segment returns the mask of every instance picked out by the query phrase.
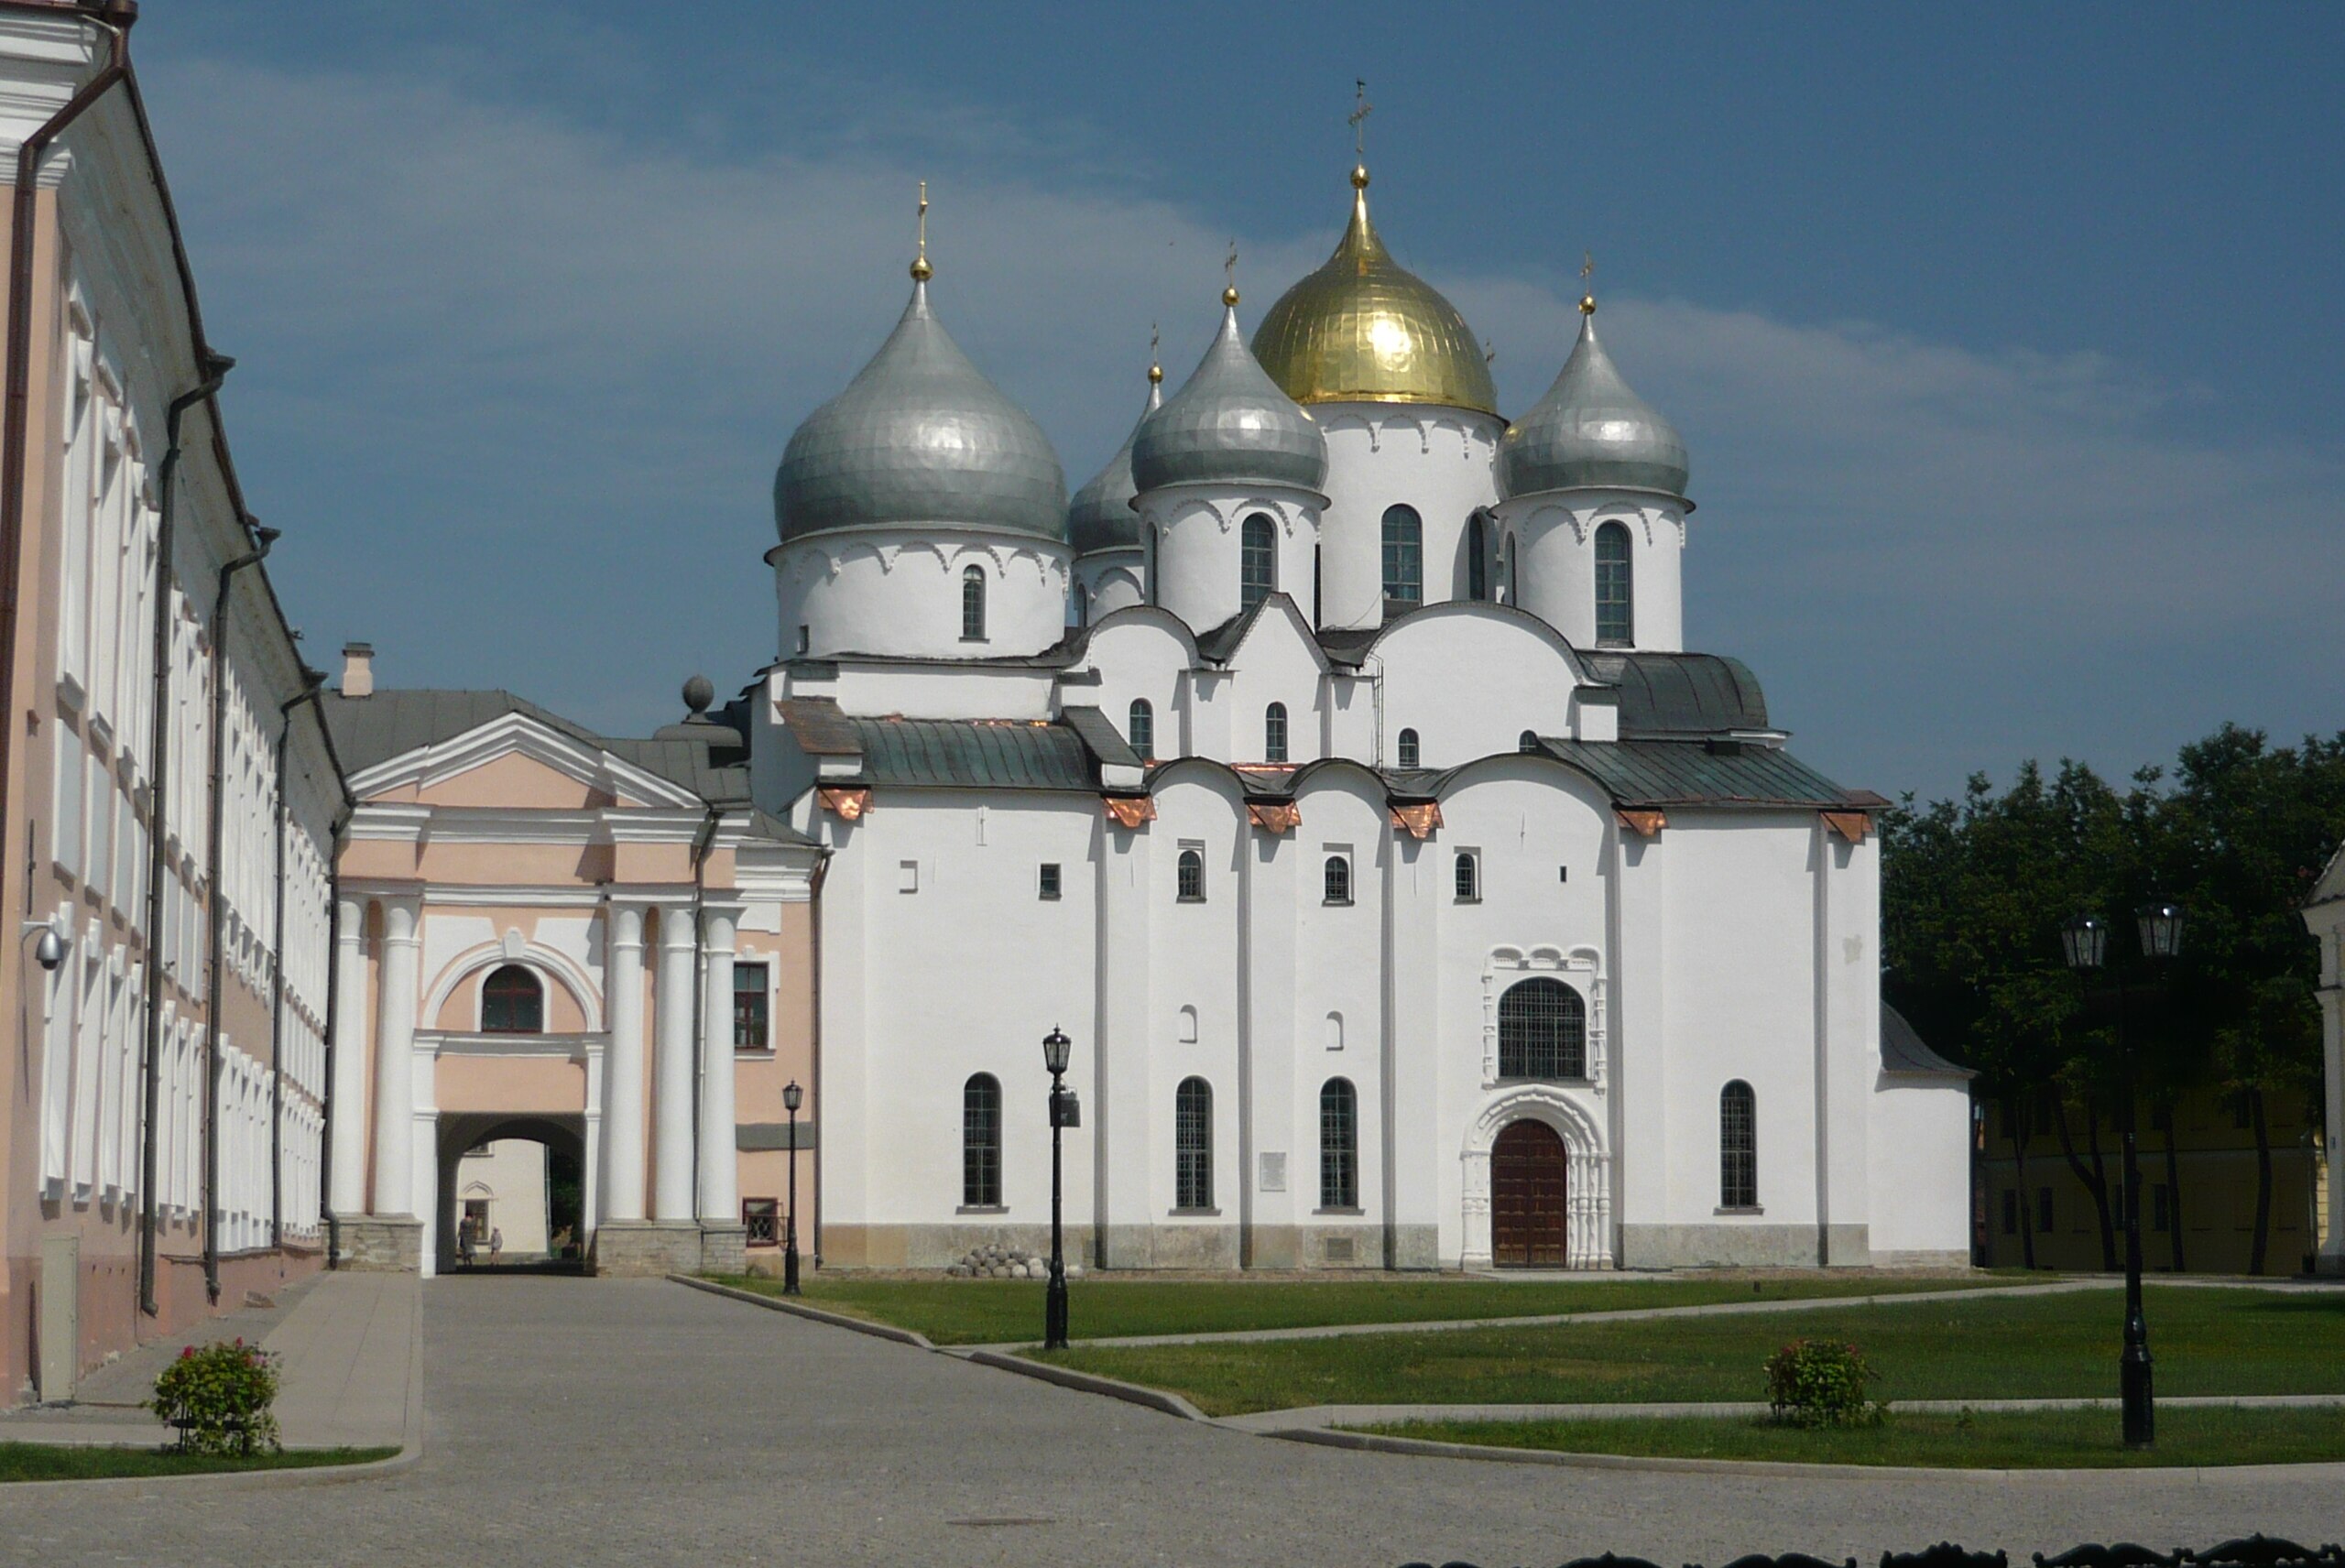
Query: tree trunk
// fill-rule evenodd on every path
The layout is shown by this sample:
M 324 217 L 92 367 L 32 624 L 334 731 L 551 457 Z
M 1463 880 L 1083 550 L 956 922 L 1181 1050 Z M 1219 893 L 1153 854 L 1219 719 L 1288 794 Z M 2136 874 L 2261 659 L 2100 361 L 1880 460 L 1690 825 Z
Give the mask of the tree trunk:
M 2172 1270 L 2178 1275 L 2186 1271 L 2181 1187 L 2179 1182 L 2175 1128 L 2175 1110 L 2169 1107 L 2166 1121 L 2164 1154 L 2169 1192 L 2168 1221 Z
M 2257 1167 L 2257 1187 L 2254 1225 L 2250 1272 L 2258 1276 L 2265 1273 L 2273 1189 L 2273 1164 L 2266 1113 L 2265 1096 L 2259 1086 L 2247 1090 L 2256 1143 Z
M 2089 1096 L 2084 1106 L 2090 1142 L 2091 1161 L 2089 1166 L 2078 1156 L 2069 1126 L 2066 1100 L 2057 1102 L 2056 1127 L 2064 1154 L 2070 1167 L 2093 1199 L 2099 1228 L 2104 1271 L 2115 1272 L 2118 1264 L 2106 1175 L 2098 1140 L 2097 1117 Z
M 2028 1119 L 2018 1115 L 2018 1103 L 2014 1097 L 2005 1101 L 2005 1123 L 2012 1132 L 2015 1154 L 2015 1171 L 2023 1267 L 2031 1271 L 2036 1268 L 2034 1243 L 2034 1213 L 2033 1200 L 2027 1185 L 2026 1154 L 2031 1127 Z

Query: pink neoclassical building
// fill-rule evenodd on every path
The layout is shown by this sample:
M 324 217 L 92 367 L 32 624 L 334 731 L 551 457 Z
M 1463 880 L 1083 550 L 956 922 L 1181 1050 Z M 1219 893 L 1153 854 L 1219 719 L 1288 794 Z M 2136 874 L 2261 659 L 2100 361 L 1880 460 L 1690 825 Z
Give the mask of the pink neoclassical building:
M 812 1253 L 814 1193 L 810 910 L 819 852 L 804 836 L 750 804 L 747 749 L 735 713 L 708 714 L 708 683 L 691 683 L 692 715 L 647 740 L 605 738 L 505 692 L 378 688 L 369 648 L 354 644 L 324 709 L 357 802 L 343 837 L 336 907 L 329 1207 L 337 1257 L 345 1266 L 444 1270 L 457 1260 L 464 1212 L 457 1168 L 470 1151 L 515 1137 L 544 1143 L 554 1180 L 553 1247 L 606 1272 L 741 1268 L 745 1250 L 778 1244 L 786 1217 L 793 1131 L 783 1091 L 797 1083 L 800 1243 Z

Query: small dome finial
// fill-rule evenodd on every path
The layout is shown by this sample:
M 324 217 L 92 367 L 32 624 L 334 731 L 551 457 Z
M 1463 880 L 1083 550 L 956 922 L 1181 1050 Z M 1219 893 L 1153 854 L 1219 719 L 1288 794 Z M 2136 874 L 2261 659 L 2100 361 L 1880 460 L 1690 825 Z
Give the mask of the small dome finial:
M 1356 165 L 1350 174 L 1350 181 L 1355 191 L 1363 191 L 1369 186 L 1370 179 L 1369 172 L 1364 162 Z
M 1158 324 L 1151 322 L 1151 364 L 1146 376 L 1151 386 L 1160 385 L 1164 377 L 1159 356 L 1160 334 Z
M 688 679 L 682 689 L 682 699 L 689 712 L 695 715 L 703 713 L 712 705 L 715 692 L 713 684 L 704 675 L 695 674 Z
M 1592 278 L 1595 269 L 1591 252 L 1584 252 L 1584 264 L 1580 271 L 1585 291 L 1578 306 L 1583 316 L 1592 316 L 1596 310 L 1596 300 L 1592 289 Z
M 1222 300 L 1226 307 L 1234 307 L 1238 303 L 1240 296 L 1235 283 L 1235 269 L 1238 259 L 1238 248 L 1234 238 L 1230 241 L 1225 260 L 1226 286 L 1222 295 Z
M 933 268 L 926 256 L 925 248 L 925 219 L 929 205 L 925 180 L 919 182 L 918 218 L 918 248 L 916 257 L 910 269 L 911 278 L 917 282 L 925 283 L 933 275 Z

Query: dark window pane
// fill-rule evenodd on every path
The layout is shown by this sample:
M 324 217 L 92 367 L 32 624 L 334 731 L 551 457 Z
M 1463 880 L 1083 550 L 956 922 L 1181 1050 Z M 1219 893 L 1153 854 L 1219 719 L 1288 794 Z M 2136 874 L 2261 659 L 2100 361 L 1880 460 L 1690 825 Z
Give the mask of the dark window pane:
M 1144 762 L 1154 758 L 1152 713 L 1151 706 L 1145 699 L 1139 699 L 1131 703 L 1129 712 L 1129 744 Z
M 518 965 L 504 965 L 490 975 L 483 987 L 482 1030 L 490 1033 L 540 1033 L 543 1029 L 543 995 L 541 984 L 530 971 Z
M 774 1246 L 780 1243 L 780 1215 L 779 1200 L 771 1198 L 746 1198 L 741 1201 L 742 1218 L 747 1232 L 746 1244 L 751 1246 Z
M 1332 1079 L 1324 1086 L 1320 1101 L 1321 1123 L 1321 1206 L 1326 1208 L 1353 1208 L 1358 1206 L 1356 1092 L 1347 1079 Z
M 1332 904 L 1348 904 L 1351 900 L 1350 864 L 1344 855 L 1333 855 L 1325 860 L 1324 871 L 1324 894 L 1325 902 Z
M 1040 869 L 1040 898 L 1048 900 L 1055 900 L 1061 898 L 1061 866 L 1057 863 L 1042 863 Z
M 1384 597 L 1389 601 L 1410 604 L 1421 604 L 1423 597 L 1422 523 L 1414 509 L 1403 505 L 1388 508 L 1382 517 L 1382 557 Z
M 1287 712 L 1282 703 L 1273 702 L 1268 706 L 1265 714 L 1265 761 L 1282 763 L 1288 761 L 1288 735 Z
M 1397 748 L 1397 766 L 1403 770 L 1416 769 L 1420 767 L 1421 749 L 1418 733 L 1412 728 L 1404 728 L 1399 734 Z
M 1478 900 L 1478 865 L 1477 856 L 1470 853 L 1461 853 L 1456 856 L 1455 871 L 1455 897 L 1460 902 L 1473 902 Z
M 1596 539 L 1596 631 L 1598 644 L 1630 644 L 1633 639 L 1631 537 L 1625 525 L 1609 521 L 1598 528 Z
M 734 970 L 733 1026 L 735 1051 L 763 1051 L 770 1050 L 768 988 L 769 969 L 765 964 L 736 963 Z
M 1180 855 L 1177 864 L 1177 897 L 1183 901 L 1198 901 L 1204 898 L 1204 872 L 1202 855 L 1196 850 L 1183 850 Z
M 1200 1078 L 1184 1079 L 1176 1092 L 1176 1206 L 1184 1209 L 1204 1209 L 1212 1207 L 1212 1097 L 1209 1086 Z
M 1726 1085 L 1720 1096 L 1721 1208 L 1752 1208 L 1758 1205 L 1755 1170 L 1755 1094 L 1749 1084 L 1737 1080 Z
M 963 1204 L 971 1207 L 996 1207 L 1001 1204 L 1001 1142 L 1000 1090 L 997 1080 L 986 1073 L 970 1077 L 965 1087 L 964 1124 L 965 1153 Z
M 1241 609 L 1249 609 L 1263 601 L 1276 587 L 1276 530 L 1271 518 L 1260 513 L 1248 516 L 1241 528 Z
M 1478 510 L 1470 517 L 1466 541 L 1467 597 L 1476 602 L 1486 601 L 1489 597 L 1489 587 L 1487 529 L 1482 514 Z
M 965 570 L 963 576 L 963 624 L 962 636 L 965 640 L 983 640 L 986 637 L 986 578 L 982 568 L 973 565 Z
M 1586 1076 L 1585 1004 L 1576 990 L 1558 980 L 1537 976 L 1516 984 L 1500 996 L 1499 1015 L 1499 1073 L 1505 1078 L 1582 1078 Z

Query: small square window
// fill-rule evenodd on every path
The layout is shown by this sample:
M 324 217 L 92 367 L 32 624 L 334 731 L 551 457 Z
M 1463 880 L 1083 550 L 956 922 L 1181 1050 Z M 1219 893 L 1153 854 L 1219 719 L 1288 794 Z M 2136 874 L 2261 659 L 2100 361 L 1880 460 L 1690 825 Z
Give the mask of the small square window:
M 918 892 L 920 883 L 918 861 L 907 860 L 900 863 L 900 891 L 906 894 L 914 894 Z
M 780 1202 L 773 1198 L 744 1198 L 741 1203 L 746 1245 L 752 1247 L 770 1247 L 780 1245 Z
M 1044 900 L 1059 900 L 1062 896 L 1062 870 L 1060 863 L 1041 863 L 1039 869 L 1039 897 Z

